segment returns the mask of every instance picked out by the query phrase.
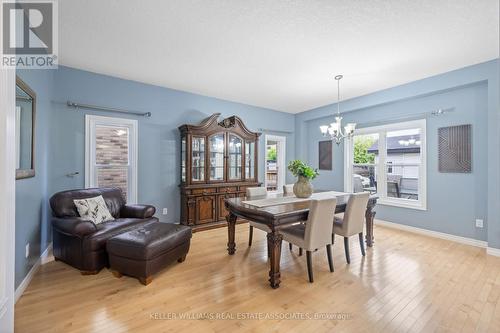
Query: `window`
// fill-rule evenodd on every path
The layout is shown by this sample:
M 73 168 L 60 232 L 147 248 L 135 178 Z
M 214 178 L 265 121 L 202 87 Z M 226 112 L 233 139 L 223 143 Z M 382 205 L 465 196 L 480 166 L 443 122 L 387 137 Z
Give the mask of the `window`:
M 137 120 L 86 115 L 86 155 L 85 188 L 98 187 L 117 187 L 121 189 L 124 196 L 129 203 L 137 203 Z
M 392 163 L 394 162 L 390 161 L 387 161 L 388 168 L 387 169 L 387 173 L 390 174 L 393 172 Z
M 354 138 L 345 141 L 345 191 L 350 192 L 368 191 L 379 195 L 381 204 L 426 210 L 426 124 L 425 119 L 407 122 L 390 124 L 382 126 L 357 129 Z

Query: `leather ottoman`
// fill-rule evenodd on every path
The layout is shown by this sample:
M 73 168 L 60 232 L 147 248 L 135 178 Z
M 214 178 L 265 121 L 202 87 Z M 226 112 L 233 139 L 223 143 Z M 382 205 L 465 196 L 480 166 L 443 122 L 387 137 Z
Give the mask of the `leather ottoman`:
M 113 237 L 108 240 L 106 246 L 109 259 L 110 269 L 117 278 L 126 275 L 138 278 L 141 283 L 145 285 L 149 284 L 152 280 L 152 275 L 164 268 L 170 263 L 176 260 L 180 263 L 184 261 L 189 250 L 192 235 L 191 228 L 182 225 L 165 223 L 152 223 L 118 235 Z

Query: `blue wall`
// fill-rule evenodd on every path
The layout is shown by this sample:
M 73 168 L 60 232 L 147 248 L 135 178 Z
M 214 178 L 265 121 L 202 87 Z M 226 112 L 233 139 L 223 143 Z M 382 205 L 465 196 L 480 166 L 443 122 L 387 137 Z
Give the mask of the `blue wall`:
M 438 117 L 427 116 L 427 211 L 423 211 L 379 205 L 377 209 L 377 217 L 389 221 L 441 232 L 488 241 L 490 246 L 500 248 L 499 191 L 499 154 L 498 95 L 498 60 L 495 60 L 389 89 L 346 101 L 341 104 L 345 122 L 356 122 L 360 128 L 387 120 L 400 118 L 417 119 L 411 114 L 419 114 L 442 108 L 455 107 L 455 112 Z M 473 172 L 469 174 L 442 174 L 437 172 L 437 128 L 459 124 L 473 124 Z M 308 160 L 312 165 L 318 165 L 317 146 L 322 137 L 319 133 L 319 125 L 332 122 L 335 105 L 329 105 L 296 115 L 296 157 Z M 344 167 L 343 145 L 334 149 L 334 170 L 330 172 L 323 171 L 316 181 L 317 187 L 330 187 L 341 191 L 344 185 L 343 172 Z M 476 217 L 486 219 L 483 230 L 474 227 Z
M 47 186 L 49 163 L 47 152 L 49 145 L 49 133 L 51 102 L 53 91 L 53 80 L 54 72 L 49 70 L 19 70 L 16 74 L 35 91 L 37 99 L 36 104 L 35 127 L 35 177 L 16 180 L 16 196 L 15 255 L 15 283 L 16 289 L 37 260 L 50 243 L 50 233 L 48 219 L 49 213 L 47 202 Z M 30 256 L 25 259 L 25 245 L 30 242 Z

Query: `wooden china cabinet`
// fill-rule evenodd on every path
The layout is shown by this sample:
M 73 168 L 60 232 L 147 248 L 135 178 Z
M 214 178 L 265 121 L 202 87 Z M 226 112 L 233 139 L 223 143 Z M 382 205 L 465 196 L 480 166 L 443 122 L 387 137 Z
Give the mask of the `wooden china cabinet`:
M 236 115 L 219 121 L 220 114 L 216 113 L 205 119 L 198 125 L 190 125 L 186 124 L 179 127 L 181 138 L 181 182 L 180 186 L 181 198 L 181 223 L 192 227 L 194 231 L 213 228 L 227 225 L 225 218 L 227 212 L 224 205 L 224 199 L 229 197 L 244 196 L 247 187 L 261 186 L 258 180 L 258 141 L 260 134 L 250 131 Z

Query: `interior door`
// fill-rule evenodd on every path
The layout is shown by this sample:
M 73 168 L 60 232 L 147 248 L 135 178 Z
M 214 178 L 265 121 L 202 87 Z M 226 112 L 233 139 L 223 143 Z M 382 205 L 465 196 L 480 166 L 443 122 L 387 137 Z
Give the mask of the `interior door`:
M 266 135 L 265 140 L 266 153 L 265 156 L 265 185 L 268 191 L 275 192 L 282 192 L 283 186 L 285 184 L 286 172 L 286 160 L 285 156 L 286 148 L 286 137 L 270 135 Z
M 16 131 L 15 126 L 15 96 L 16 78 L 14 69 L 6 69 L 0 68 L 0 111 L 0 157 L 0 187 L 2 190 L 0 196 L 0 331 L 10 332 L 14 332 L 14 301 L 15 243 L 15 189 L 16 185 L 15 178 L 16 171 L 15 164 L 15 135 Z

